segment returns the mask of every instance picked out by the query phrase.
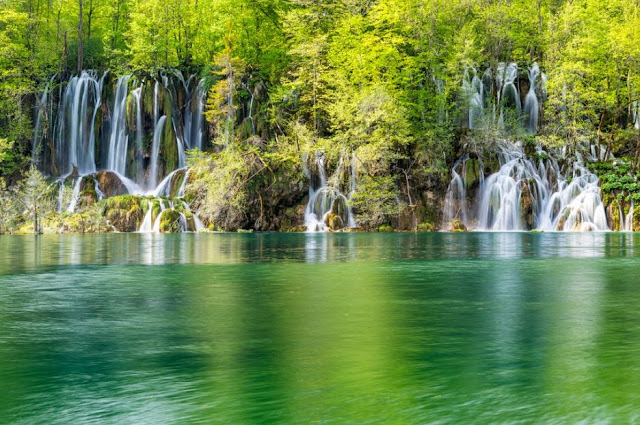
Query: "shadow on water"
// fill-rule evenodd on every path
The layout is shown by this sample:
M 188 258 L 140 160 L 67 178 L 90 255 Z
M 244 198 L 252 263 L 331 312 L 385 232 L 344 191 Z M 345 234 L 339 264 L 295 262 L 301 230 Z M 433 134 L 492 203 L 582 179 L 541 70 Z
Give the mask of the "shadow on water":
M 402 234 L 106 235 L 88 236 L 0 237 L 0 320 L 4 327 L 0 335 L 0 423 L 374 423 L 613 422 L 637 422 L 640 402 L 640 304 L 635 256 L 640 237 L 632 234 L 472 233 L 413 235 Z

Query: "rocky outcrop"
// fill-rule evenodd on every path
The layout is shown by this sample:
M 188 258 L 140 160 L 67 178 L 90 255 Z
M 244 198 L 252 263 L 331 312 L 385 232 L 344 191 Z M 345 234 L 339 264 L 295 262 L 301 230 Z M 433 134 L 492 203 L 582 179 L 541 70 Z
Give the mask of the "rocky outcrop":
M 530 230 L 534 228 L 535 224 L 534 207 L 533 199 L 530 187 L 527 183 L 523 182 L 521 184 L 520 209 L 520 217 L 522 228 L 526 230 Z
M 455 232 L 467 232 L 468 230 L 466 226 L 459 220 L 453 220 L 453 223 L 452 221 L 450 231 Z
M 128 194 L 128 191 L 125 185 L 117 174 L 110 171 L 100 171 L 95 174 L 95 177 L 102 192 L 103 192 L 105 197 L 108 198 Z

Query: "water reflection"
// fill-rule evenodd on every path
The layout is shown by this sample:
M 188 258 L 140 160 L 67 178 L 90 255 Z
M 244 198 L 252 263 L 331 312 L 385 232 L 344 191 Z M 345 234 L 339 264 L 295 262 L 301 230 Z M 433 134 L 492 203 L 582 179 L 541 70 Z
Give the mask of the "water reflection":
M 0 273 L 19 272 L 54 266 L 136 264 L 152 265 L 173 264 L 239 264 L 249 262 L 276 262 L 281 261 L 315 263 L 363 261 L 396 261 L 430 259 L 495 259 L 512 260 L 532 258 L 589 258 L 634 257 L 640 235 L 624 233 L 582 233 L 570 234 L 556 233 L 534 234 L 513 232 L 507 233 L 434 234 L 417 235 L 411 234 L 292 234 L 288 235 L 266 234 L 247 235 L 225 234 L 194 234 L 176 235 L 130 234 L 67 236 L 22 237 L 0 236 L 0 248 L 5 254 L 0 260 Z
M 640 315 L 634 251 L 639 238 L 631 234 L 581 235 L 502 233 L 463 235 L 271 235 L 130 235 L 0 238 L 4 257 L 0 263 L 0 381 L 5 389 L 0 395 L 0 422 L 5 423 L 370 423 L 459 423 L 532 422 L 571 423 L 585 421 L 623 423 L 637 420 L 636 406 L 640 404 Z

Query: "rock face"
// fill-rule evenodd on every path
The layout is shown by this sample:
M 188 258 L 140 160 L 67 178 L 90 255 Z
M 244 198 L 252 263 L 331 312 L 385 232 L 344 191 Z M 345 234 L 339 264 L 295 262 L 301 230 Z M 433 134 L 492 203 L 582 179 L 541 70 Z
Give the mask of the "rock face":
M 616 231 L 621 231 L 620 209 L 620 205 L 618 200 L 614 199 L 607 207 L 606 212 L 607 214 L 608 224 L 611 230 Z
M 524 229 L 529 230 L 533 229 L 535 224 L 534 209 L 533 200 L 531 192 L 529 185 L 522 181 L 521 186 L 520 209 L 520 217 L 523 230 Z
M 344 224 L 342 219 L 338 214 L 332 213 L 327 213 L 324 219 L 325 224 L 329 230 L 333 231 L 337 231 L 343 228 Z
M 117 174 L 109 171 L 100 171 L 96 173 L 95 177 L 101 190 L 107 198 L 129 194 L 126 187 Z

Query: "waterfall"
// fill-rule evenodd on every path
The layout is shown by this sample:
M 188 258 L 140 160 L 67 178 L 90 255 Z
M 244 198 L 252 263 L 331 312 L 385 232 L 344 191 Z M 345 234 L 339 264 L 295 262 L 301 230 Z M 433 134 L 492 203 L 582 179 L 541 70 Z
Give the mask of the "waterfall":
M 153 209 L 153 201 L 149 200 L 151 201 L 148 201 L 148 208 L 140 228 L 137 232 L 144 233 L 150 233 L 153 229 L 152 217 Z
M 116 89 L 116 93 L 113 110 L 113 116 L 108 151 L 108 156 L 106 170 L 114 171 L 125 176 L 128 144 L 128 134 L 126 126 L 126 107 L 128 88 L 128 83 L 131 76 L 123 76 L 118 79 Z
M 305 173 L 310 180 L 309 193 L 309 200 L 305 210 L 305 226 L 309 232 L 334 230 L 338 228 L 353 227 L 358 226 L 349 203 L 349 199 L 339 189 L 339 180 L 346 164 L 343 156 L 338 163 L 338 168 L 330 180 L 337 180 L 329 184 L 327 176 L 324 153 L 316 153 L 315 170 L 311 170 L 306 166 Z M 355 191 L 356 185 L 356 179 L 355 160 L 353 158 L 350 164 L 350 179 L 349 186 L 351 191 L 350 198 Z M 334 222 L 329 221 L 333 218 Z M 305 158 L 305 166 L 307 161 Z
M 621 224 L 622 230 L 626 231 L 627 232 L 633 232 L 634 230 L 633 226 L 634 204 L 633 200 L 631 200 L 631 205 L 628 213 L 624 219 L 621 219 Z M 620 206 L 621 216 L 622 214 L 622 207 Z
M 477 223 L 471 219 L 475 212 L 468 204 L 466 172 L 461 175 L 456 171 L 468 161 L 468 157 L 462 159 L 454 167 L 447 197 L 443 222 L 448 223 L 455 219 L 461 220 L 468 226 L 473 225 L 478 230 L 502 231 L 509 230 L 527 230 L 536 229 L 548 231 L 560 230 L 569 231 L 600 231 L 609 230 L 604 206 L 601 200 L 598 177 L 590 172 L 578 157 L 572 164 L 573 172 L 567 179 L 561 172 L 558 163 L 544 151 L 539 148 L 533 159 L 526 156 L 522 147 L 518 145 L 503 145 L 498 156 L 500 169 L 480 182 L 477 190 L 478 208 L 476 217 Z
M 204 80 L 201 79 L 193 92 L 187 94 L 188 101 L 185 112 L 184 119 L 184 133 L 187 147 L 190 149 L 197 149 L 202 150 L 203 146 L 202 141 L 203 137 L 204 119 L 204 105 L 206 93 L 204 87 Z
M 32 161 L 40 166 L 42 170 L 57 177 L 68 176 L 77 168 L 77 174 L 83 176 L 90 175 L 100 170 L 112 171 L 131 179 L 148 191 L 155 189 L 158 183 L 172 170 L 162 166 L 166 162 L 162 147 L 163 137 L 170 116 L 176 139 L 177 157 L 177 169 L 186 167 L 187 149 L 205 150 L 206 125 L 203 113 L 206 101 L 205 80 L 191 76 L 187 79 L 178 71 L 163 73 L 154 81 L 153 96 L 146 96 L 144 79 L 133 84 L 130 76 L 123 76 L 105 87 L 107 71 L 100 77 L 93 71 L 84 71 L 59 85 L 59 91 L 52 92 L 55 76 L 49 82 L 36 100 L 34 110 L 34 130 L 31 143 Z M 145 110 L 153 114 L 153 135 L 145 134 Z M 112 97 L 104 94 L 104 90 L 113 90 L 114 98 L 107 103 L 104 99 Z M 152 108 L 145 109 L 145 103 L 153 100 Z M 154 141 L 145 147 L 146 136 Z M 47 119 L 55 125 L 46 127 Z
M 500 111 L 499 126 L 503 127 L 505 124 L 505 108 L 508 107 L 514 110 L 517 118 L 520 114 L 522 108 L 519 91 L 516 85 L 516 80 L 518 76 L 518 69 L 517 64 L 511 63 L 507 66 L 505 68 L 503 64 L 502 68 L 501 81 L 503 81 L 501 92 L 501 98 L 499 99 Z
M 473 74 L 472 78 L 467 70 L 465 73 L 465 77 L 463 81 L 463 91 L 465 92 L 469 106 L 468 111 L 468 125 L 470 129 L 477 128 L 479 122 L 483 119 L 484 113 L 484 85 L 482 80 L 477 75 L 475 68 L 472 68 Z
M 157 186 L 158 176 L 158 161 L 160 146 L 161 138 L 164 131 L 164 127 L 166 119 L 166 115 L 162 115 L 164 116 L 160 117 L 154 131 L 152 147 L 151 156 L 151 161 L 149 175 L 149 181 L 148 188 L 154 188 Z
M 40 98 L 36 102 L 36 117 L 32 142 L 32 162 L 35 164 L 38 160 L 38 151 L 42 139 L 46 137 L 42 130 L 43 120 L 50 120 L 52 115 L 52 96 L 50 96 L 51 88 L 55 79 L 56 75 L 54 74 L 46 85 Z
M 74 165 L 81 174 L 96 172 L 95 153 L 95 127 L 96 115 L 101 103 L 101 92 L 105 74 L 98 80 L 96 74 L 83 71 L 79 77 L 75 76 L 70 79 L 62 96 L 58 113 L 58 117 L 54 134 L 55 157 L 59 168 L 58 175 L 64 175 L 72 171 Z
M 141 99 L 142 89 L 142 85 L 131 92 L 135 100 L 136 112 L 136 144 L 135 161 L 137 168 L 135 173 L 136 181 L 141 181 L 144 173 L 143 154 L 143 140 L 142 117 L 142 103 Z
M 529 71 L 529 90 L 526 96 L 524 109 L 525 117 L 525 127 L 529 133 L 534 134 L 537 132 L 538 120 L 539 112 L 538 99 L 536 95 L 536 81 L 539 77 L 540 71 L 537 63 L 534 63 Z

